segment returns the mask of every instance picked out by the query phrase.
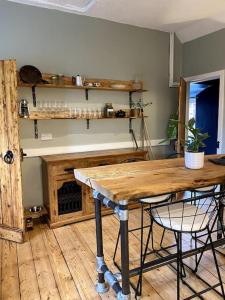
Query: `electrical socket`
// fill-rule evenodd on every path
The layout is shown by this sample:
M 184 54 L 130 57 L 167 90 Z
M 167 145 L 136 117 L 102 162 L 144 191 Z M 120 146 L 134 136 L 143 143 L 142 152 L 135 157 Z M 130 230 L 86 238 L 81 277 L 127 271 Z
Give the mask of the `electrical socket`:
M 42 133 L 41 135 L 41 139 L 42 141 L 51 140 L 53 139 L 52 133 Z

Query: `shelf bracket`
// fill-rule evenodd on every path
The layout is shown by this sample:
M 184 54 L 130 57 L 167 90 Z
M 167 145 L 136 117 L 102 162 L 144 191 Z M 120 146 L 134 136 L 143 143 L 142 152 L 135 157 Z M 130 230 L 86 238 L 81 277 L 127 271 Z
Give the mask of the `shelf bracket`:
M 90 129 L 90 119 L 86 119 L 87 125 L 86 129 L 88 129 L 86 130 Z
M 85 89 L 85 97 L 88 102 L 89 96 L 89 90 L 87 89 Z
M 129 92 L 129 106 L 130 110 L 132 106 L 132 93 L 134 92 L 130 91 Z
M 35 139 L 38 139 L 38 127 L 37 120 L 34 120 L 34 133 Z
M 33 102 L 33 106 L 36 107 L 36 102 L 37 104 L 36 99 L 36 94 L 35 90 L 35 86 L 36 85 L 32 86 L 32 96 Z
M 136 150 L 139 148 L 137 142 L 134 131 L 132 127 L 132 118 L 129 118 L 129 132 L 131 135 L 134 141 L 136 148 Z M 129 106 L 131 110 L 132 104 L 132 93 L 134 92 L 130 91 L 129 94 Z
M 138 145 L 134 131 L 132 128 L 132 120 L 130 117 L 129 122 L 129 132 L 131 135 L 134 141 L 136 148 L 137 151 L 139 147 Z

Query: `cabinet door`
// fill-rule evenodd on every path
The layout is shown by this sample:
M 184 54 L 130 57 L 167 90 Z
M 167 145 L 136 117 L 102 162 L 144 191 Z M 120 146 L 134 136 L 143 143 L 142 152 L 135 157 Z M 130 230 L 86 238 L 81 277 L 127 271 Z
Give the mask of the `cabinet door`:
M 0 131 L 0 175 L 1 173 L 0 182 L 0 237 L 11 240 L 21 242 L 23 237 L 24 224 L 23 217 L 22 194 L 21 176 L 20 151 L 18 125 L 18 111 L 17 88 L 16 63 L 15 60 L 7 60 L 3 61 L 0 61 L 0 124 L 1 122 Z

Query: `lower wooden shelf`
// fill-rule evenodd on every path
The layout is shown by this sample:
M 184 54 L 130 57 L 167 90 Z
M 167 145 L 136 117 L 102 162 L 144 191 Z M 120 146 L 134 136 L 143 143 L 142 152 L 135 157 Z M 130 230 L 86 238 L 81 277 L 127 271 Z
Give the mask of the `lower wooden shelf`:
M 68 112 L 64 111 L 66 112 L 31 112 L 27 118 L 21 117 L 19 118 L 30 120 L 44 120 L 61 119 L 65 119 L 84 120 L 102 120 L 104 119 L 110 120 L 133 119 L 142 118 L 142 116 L 138 116 L 132 117 L 134 116 L 116 117 L 110 117 L 112 118 L 107 117 L 103 117 L 87 116 L 77 117 L 79 116 L 71 116 L 71 114 L 68 110 Z M 144 116 L 145 118 L 148 116 Z

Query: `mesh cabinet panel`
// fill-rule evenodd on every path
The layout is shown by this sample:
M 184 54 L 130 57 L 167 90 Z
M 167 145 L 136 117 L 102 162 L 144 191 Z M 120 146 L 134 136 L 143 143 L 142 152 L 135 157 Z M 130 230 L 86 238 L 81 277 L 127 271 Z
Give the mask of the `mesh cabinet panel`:
M 82 209 L 82 192 L 81 187 L 74 181 L 70 181 L 72 182 L 65 182 L 60 189 L 59 188 L 57 192 L 58 200 L 58 214 L 60 215 L 83 210 Z

